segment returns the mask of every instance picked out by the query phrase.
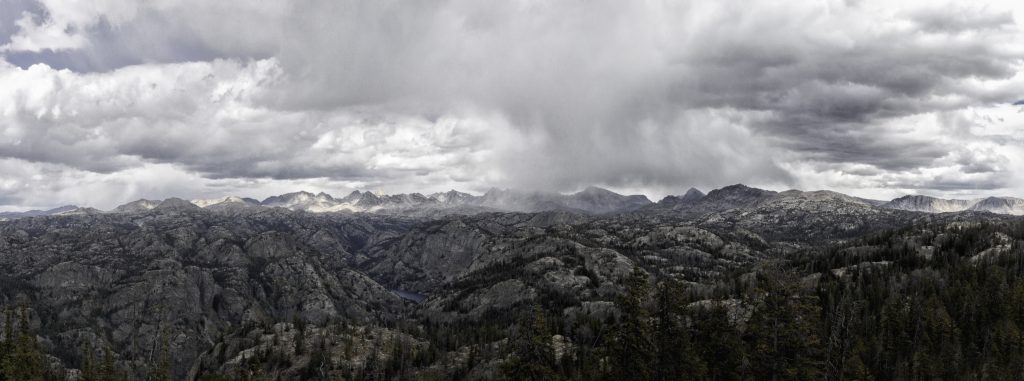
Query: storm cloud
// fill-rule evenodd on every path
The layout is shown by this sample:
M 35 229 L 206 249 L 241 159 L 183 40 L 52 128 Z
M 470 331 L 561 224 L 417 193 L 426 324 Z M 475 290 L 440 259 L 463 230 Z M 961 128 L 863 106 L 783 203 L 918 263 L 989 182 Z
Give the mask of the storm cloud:
M 400 1 L 210 2 L 185 0 L 76 2 L 13 0 L 0 6 L 0 163 L 0 189 L 9 205 L 40 206 L 71 202 L 107 207 L 137 197 L 246 195 L 262 196 L 301 188 L 339 193 L 355 188 L 397 192 L 457 189 L 480 191 L 492 186 L 569 191 L 592 185 L 659 195 L 737 183 L 776 188 L 829 188 L 874 198 L 918 192 L 951 196 L 1024 195 L 1024 122 L 1018 102 L 1024 96 L 1022 7 L 1013 3 L 838 1 L 572 1 L 558 2 Z

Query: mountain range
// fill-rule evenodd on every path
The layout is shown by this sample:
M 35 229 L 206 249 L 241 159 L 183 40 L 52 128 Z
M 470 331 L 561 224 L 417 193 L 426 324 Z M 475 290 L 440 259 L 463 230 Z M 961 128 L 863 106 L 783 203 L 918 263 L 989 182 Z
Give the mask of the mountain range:
M 666 285 L 670 279 L 687 296 L 674 310 L 704 314 L 692 308 L 722 308 L 719 315 L 705 317 L 737 335 L 731 350 L 746 350 L 740 336 L 760 333 L 768 299 L 758 287 L 772 278 L 787 282 L 773 301 L 817 301 L 822 290 L 847 290 L 846 286 L 882 291 L 886 284 L 958 285 L 950 278 L 933 279 L 956 256 L 958 265 L 1020 263 L 999 258 L 1019 258 L 1024 242 L 1024 219 L 986 211 L 1020 213 L 1015 199 L 987 199 L 961 203 L 914 198 L 883 202 L 827 191 L 771 191 L 737 184 L 705 192 L 694 189 L 655 202 L 594 187 L 570 195 L 493 189 L 479 196 L 457 191 L 388 195 L 359 191 L 338 198 L 326 193 L 295 192 L 259 200 L 234 196 L 199 200 L 136 200 L 108 211 L 70 206 L 50 210 L 3 214 L 11 221 L 0 222 L 0 310 L 10 322 L 18 312 L 21 352 L 34 351 L 63 379 L 94 379 L 97 357 L 128 380 L 319 379 L 404 379 L 379 375 L 392 366 L 414 379 L 494 380 L 524 338 L 536 339 L 537 334 L 519 335 L 539 310 L 562 331 L 543 333 L 579 369 L 599 369 L 607 361 L 586 353 L 606 353 L 614 341 L 598 339 L 600 332 L 617 332 L 618 319 L 629 316 L 621 302 L 630 284 Z M 850 274 L 885 275 L 890 267 L 896 272 L 868 286 Z M 822 318 L 821 308 L 807 311 L 808 320 Z M 891 299 L 900 306 L 905 299 L 897 294 Z M 983 293 L 989 288 L 958 286 Z M 797 322 L 792 314 L 778 321 Z M 707 352 L 713 364 L 718 352 Z M 916 315 L 903 313 L 913 323 Z
M 1024 215 L 1024 199 L 1008 197 L 990 197 L 970 200 L 946 199 L 918 195 L 900 197 L 884 204 L 880 207 L 895 209 L 936 213 L 970 211 L 985 211 L 999 214 Z
M 670 195 L 655 203 L 643 195 L 624 195 L 605 189 L 593 186 L 572 194 L 524 191 L 493 188 L 480 196 L 454 190 L 430 194 L 410 193 L 389 195 L 357 190 L 339 198 L 323 192 L 315 194 L 304 191 L 295 192 L 269 197 L 263 200 L 235 196 L 185 201 L 180 199 L 154 200 L 141 199 L 118 206 L 107 212 L 92 208 L 67 205 L 52 209 L 0 213 L 0 220 L 39 216 L 105 213 L 132 213 L 154 209 L 169 201 L 181 207 L 182 202 L 204 209 L 228 211 L 252 208 L 280 208 L 315 213 L 338 212 L 358 212 L 419 215 L 440 213 L 471 214 L 486 212 L 520 212 L 569 211 L 595 215 L 626 213 L 677 213 L 690 217 L 740 208 L 767 207 L 808 207 L 828 209 L 857 208 L 868 210 L 887 209 L 929 213 L 988 212 L 999 214 L 1024 215 L 1024 199 L 1009 197 L 991 197 L 968 200 L 944 199 L 919 195 L 908 195 L 888 201 L 865 199 L 829 191 L 803 191 L 793 190 L 778 192 L 736 184 L 704 193 L 692 187 L 681 195 Z

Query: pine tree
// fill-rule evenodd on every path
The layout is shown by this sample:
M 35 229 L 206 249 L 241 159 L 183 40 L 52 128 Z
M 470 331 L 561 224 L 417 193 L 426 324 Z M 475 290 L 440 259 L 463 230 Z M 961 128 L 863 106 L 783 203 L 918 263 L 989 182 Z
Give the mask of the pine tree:
M 35 337 L 29 330 L 28 313 L 26 309 L 22 308 L 19 314 L 18 333 L 13 354 L 10 368 L 8 370 L 10 380 L 29 381 L 43 381 L 46 373 L 46 370 L 42 355 Z
M 305 353 L 305 324 L 300 320 L 296 319 L 294 325 L 295 329 L 295 333 L 293 334 L 294 350 L 294 355 L 300 355 Z
M 13 326 L 13 312 L 10 308 L 6 308 L 4 313 L 5 317 L 3 331 L 3 341 L 0 345 L 0 380 L 11 380 L 10 375 L 12 371 L 15 342 Z
M 539 306 L 534 306 L 531 320 L 525 320 L 518 325 L 523 329 L 516 339 L 514 345 L 514 352 L 510 359 L 503 367 L 503 372 L 507 379 L 513 380 L 536 381 L 556 380 L 561 379 L 555 370 L 556 364 L 552 343 L 552 337 L 551 332 L 543 312 Z
M 706 377 L 706 367 L 700 359 L 692 345 L 689 331 L 682 321 L 685 306 L 683 298 L 682 284 L 671 279 L 661 283 L 658 288 L 656 302 L 657 302 L 655 336 L 654 340 L 656 347 L 657 357 L 655 371 L 655 379 L 659 381 L 680 380 L 697 380 Z
M 801 294 L 799 288 L 799 280 L 791 273 L 777 269 L 770 269 L 761 275 L 761 286 L 747 302 L 756 306 L 747 328 L 753 371 L 765 380 L 814 380 L 822 378 L 821 347 L 819 329 L 820 307 Z
M 1009 319 L 1005 319 L 997 324 L 993 332 L 993 349 L 981 371 L 985 379 L 994 380 L 1018 380 L 1024 377 L 1024 344 L 1024 337 L 1014 322 Z
M 826 315 L 827 339 L 825 345 L 825 370 L 829 380 L 844 380 L 847 373 L 857 374 L 862 366 L 857 364 L 855 359 L 856 339 L 854 331 L 858 314 L 861 307 L 860 303 L 853 301 L 847 291 L 836 291 L 840 295 L 828 295 L 835 298 Z
M 101 365 L 99 373 L 100 375 L 100 379 L 104 381 L 115 381 L 117 375 L 113 353 L 110 343 L 108 342 L 104 345 L 103 356 L 103 361 Z
M 926 300 L 920 313 L 917 350 L 914 354 L 912 365 L 916 376 L 921 379 L 959 379 L 957 372 L 961 359 L 959 333 L 955 323 L 941 302 L 937 297 L 933 296 Z
M 82 356 L 82 361 L 80 381 L 98 381 L 99 379 L 95 365 L 94 354 L 94 350 L 90 341 L 86 341 L 83 345 Z
M 693 341 L 702 361 L 707 365 L 707 379 L 725 381 L 745 380 L 744 376 L 746 355 L 738 330 L 731 324 L 727 309 L 718 305 L 708 308 L 699 308 L 692 316 L 694 323 L 695 340 Z
M 618 380 L 626 380 L 647 381 L 653 379 L 655 362 L 655 346 L 652 339 L 652 330 L 648 305 L 650 298 L 650 287 L 647 273 L 638 267 L 634 267 L 633 271 L 625 278 L 625 293 L 619 298 L 619 305 L 622 315 L 622 320 L 616 326 L 612 343 L 607 376 L 611 379 Z

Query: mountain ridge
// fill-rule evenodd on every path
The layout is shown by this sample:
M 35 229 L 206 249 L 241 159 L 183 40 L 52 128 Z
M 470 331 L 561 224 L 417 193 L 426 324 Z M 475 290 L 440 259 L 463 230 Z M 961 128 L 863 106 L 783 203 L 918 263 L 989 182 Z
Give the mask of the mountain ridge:
M 990 197 L 967 200 L 947 199 L 921 195 L 906 195 L 889 201 L 866 199 L 828 190 L 812 191 L 789 190 L 780 192 L 735 184 L 705 192 L 690 187 L 683 195 L 669 195 L 654 203 L 643 194 L 626 195 L 592 185 L 574 193 L 561 193 L 492 188 L 480 195 L 452 190 L 425 195 L 421 193 L 384 194 L 355 190 L 343 197 L 336 197 L 324 192 L 314 193 L 302 190 L 268 197 L 261 201 L 249 197 L 227 196 L 218 198 L 185 200 L 171 198 L 164 200 L 141 199 L 120 205 L 107 211 L 71 205 L 45 210 L 0 213 L 0 221 L 29 217 L 87 213 L 139 213 L 157 208 L 166 201 L 174 199 L 175 208 L 183 208 L 189 204 L 203 209 L 218 210 L 236 210 L 248 208 L 282 208 L 316 213 L 339 212 L 425 215 L 450 213 L 471 214 L 489 211 L 510 212 L 522 212 L 563 211 L 599 215 L 631 212 L 650 213 L 677 213 L 686 217 L 695 218 L 708 213 L 716 213 L 738 208 L 752 208 L 774 199 L 803 199 L 799 204 L 810 202 L 836 202 L 868 206 L 872 208 L 930 213 L 985 212 L 1013 215 L 1024 215 L 1024 199 L 1009 197 Z
M 934 213 L 945 213 L 971 211 L 991 212 L 998 214 L 1024 215 L 1024 199 L 1009 197 L 990 197 L 967 200 L 959 199 L 945 199 L 921 195 L 908 195 L 895 199 L 879 206 L 883 208 Z

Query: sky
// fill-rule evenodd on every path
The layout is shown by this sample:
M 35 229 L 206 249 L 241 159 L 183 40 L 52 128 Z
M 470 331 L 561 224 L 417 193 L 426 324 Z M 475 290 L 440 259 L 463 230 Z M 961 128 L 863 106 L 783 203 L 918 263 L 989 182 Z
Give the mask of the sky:
M 997 195 L 1024 197 L 1024 2 L 820 0 L 615 1 L 611 0 L 409 1 L 0 0 L 0 211 L 75 204 L 107 209 L 138 198 L 211 198 L 234 194 L 259 198 L 303 189 L 343 195 L 354 189 L 389 193 L 458 190 L 479 193 L 491 187 L 568 192 L 591 185 L 658 198 L 694 187 L 705 191 L 737 182 L 770 189 L 829 189 L 863 197 L 885 199 L 910 194 L 963 198 Z

